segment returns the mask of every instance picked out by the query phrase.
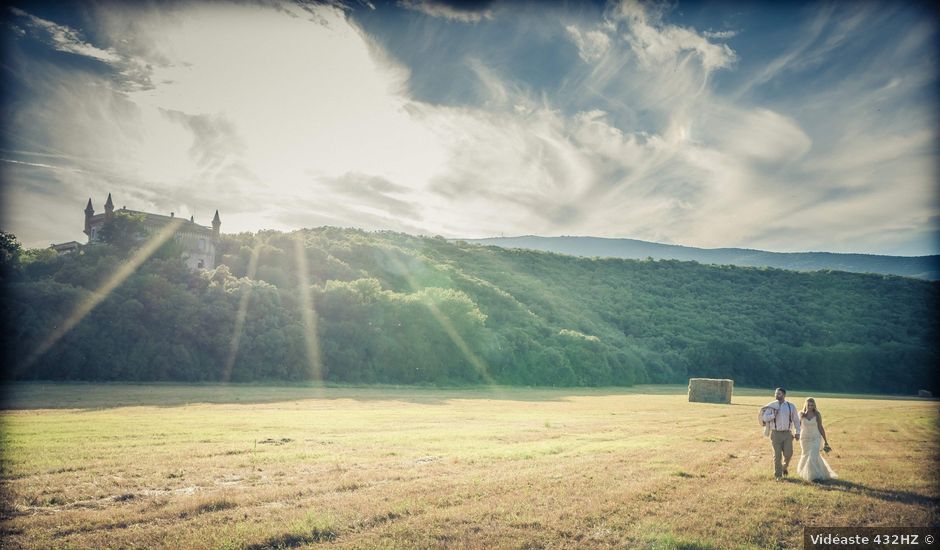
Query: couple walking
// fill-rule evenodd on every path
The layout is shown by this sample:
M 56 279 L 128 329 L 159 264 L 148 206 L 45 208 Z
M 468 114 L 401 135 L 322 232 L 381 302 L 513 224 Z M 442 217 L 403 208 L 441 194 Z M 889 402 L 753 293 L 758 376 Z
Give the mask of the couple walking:
M 762 408 L 760 412 L 760 422 L 764 426 L 765 436 L 770 437 L 774 452 L 774 479 L 779 480 L 788 474 L 789 463 L 793 455 L 793 439 L 800 441 L 801 447 L 801 454 L 797 469 L 798 476 L 808 481 L 824 480 L 838 477 L 819 452 L 823 443 L 828 453 L 829 448 L 821 417 L 814 398 L 807 398 L 802 411 L 798 412 L 796 406 L 786 400 L 786 390 L 778 387 L 775 392 L 775 400 Z

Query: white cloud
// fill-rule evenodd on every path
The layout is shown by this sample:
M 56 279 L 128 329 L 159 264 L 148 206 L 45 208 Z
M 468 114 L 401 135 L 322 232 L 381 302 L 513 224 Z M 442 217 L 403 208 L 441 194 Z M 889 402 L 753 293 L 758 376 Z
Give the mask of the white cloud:
M 752 160 L 769 163 L 778 163 L 794 161 L 805 155 L 812 147 L 812 140 L 798 124 L 795 120 L 767 109 L 753 109 L 747 110 L 727 105 L 716 106 L 703 113 L 700 124 L 707 127 L 710 145 L 743 162 L 748 162 Z
M 633 52 L 644 66 L 661 68 L 662 64 L 673 65 L 683 62 L 682 55 L 685 53 L 694 54 L 707 72 L 732 66 L 736 58 L 734 51 L 726 45 L 715 44 L 693 30 L 663 22 L 663 6 L 646 6 L 635 0 L 623 0 L 618 4 L 613 4 L 608 10 L 608 25 L 617 28 L 623 27 L 624 37 L 629 43 Z
M 610 48 L 611 44 L 609 36 L 601 30 L 593 30 L 582 33 L 575 25 L 570 25 L 565 28 L 568 35 L 578 48 L 580 58 L 586 62 L 593 62 L 603 57 Z

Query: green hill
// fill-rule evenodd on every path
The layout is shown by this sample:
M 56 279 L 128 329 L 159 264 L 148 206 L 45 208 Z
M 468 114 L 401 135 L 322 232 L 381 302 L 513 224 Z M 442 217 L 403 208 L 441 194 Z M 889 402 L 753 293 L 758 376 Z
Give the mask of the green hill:
M 107 245 L 88 246 L 80 256 L 56 256 L 49 251 L 27 251 L 10 264 L 3 307 L 10 376 L 17 379 L 232 381 L 321 378 L 335 382 L 412 384 L 627 385 L 638 383 L 681 383 L 691 376 L 729 377 L 744 385 L 781 385 L 837 391 L 910 393 L 922 388 L 939 389 L 932 367 L 936 362 L 938 283 L 899 277 L 835 272 L 803 273 L 773 269 L 707 266 L 692 262 L 584 258 L 381 232 L 325 228 L 288 233 L 266 232 L 223 236 L 220 267 L 202 274 L 186 270 L 171 247 L 157 253 L 37 359 L 33 352 L 112 273 L 128 253 Z

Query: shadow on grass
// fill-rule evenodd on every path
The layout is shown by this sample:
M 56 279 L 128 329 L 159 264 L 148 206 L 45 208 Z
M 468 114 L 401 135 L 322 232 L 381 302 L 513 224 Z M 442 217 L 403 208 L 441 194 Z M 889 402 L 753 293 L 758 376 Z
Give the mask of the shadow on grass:
M 314 530 L 309 533 L 288 533 L 270 538 L 260 543 L 252 544 L 245 547 L 246 550 L 277 550 L 282 549 L 297 548 L 315 543 L 327 542 L 331 542 L 335 541 L 337 534 L 331 530 L 322 531 Z
M 60 382 L 23 382 L 3 386 L 0 390 L 0 410 L 69 409 L 92 411 L 135 406 L 158 407 L 178 407 L 201 404 L 233 404 L 242 405 L 265 404 L 310 400 L 340 400 L 345 399 L 363 402 L 397 401 L 424 405 L 445 405 L 455 400 L 489 400 L 531 402 L 558 402 L 579 397 L 635 396 L 654 395 L 669 396 L 686 394 L 685 386 L 654 385 L 627 387 L 579 388 L 488 386 L 443 387 L 394 385 L 329 385 L 319 386 L 308 383 L 290 385 L 221 383 L 189 384 L 170 383 Z
M 201 404 L 235 404 L 242 405 L 265 404 L 309 400 L 336 400 L 347 399 L 362 402 L 397 401 L 416 404 L 445 405 L 455 400 L 486 400 L 532 402 L 558 402 L 580 397 L 622 397 L 626 399 L 638 396 L 686 396 L 686 385 L 644 385 L 628 387 L 564 387 L 492 386 L 452 386 L 448 387 L 393 385 L 347 385 L 331 383 L 319 385 L 308 382 L 286 383 L 175 383 L 153 382 L 134 383 L 122 382 L 54 382 L 23 382 L 0 385 L 0 410 L 73 409 L 92 411 L 135 406 L 160 407 L 178 407 Z M 736 388 L 736 397 L 748 398 L 762 396 L 772 399 L 766 389 Z M 837 397 L 867 399 L 904 399 L 896 396 L 845 395 Z M 733 407 L 757 408 L 758 404 L 734 402 Z M 723 404 L 695 403 L 696 406 L 727 407 Z
M 823 490 L 844 492 L 866 496 L 889 502 L 897 502 L 924 507 L 940 507 L 940 498 L 907 491 L 899 491 L 876 488 L 862 484 L 840 479 L 818 481 L 813 484 Z

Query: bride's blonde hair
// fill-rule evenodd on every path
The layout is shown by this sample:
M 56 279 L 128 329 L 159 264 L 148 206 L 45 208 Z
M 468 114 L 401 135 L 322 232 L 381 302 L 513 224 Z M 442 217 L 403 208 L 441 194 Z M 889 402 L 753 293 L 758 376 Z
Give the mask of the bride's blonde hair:
M 820 417 L 820 412 L 816 403 L 816 399 L 812 397 L 808 397 L 804 402 L 804 406 L 800 413 L 801 418 L 806 416 L 808 409 L 808 405 L 811 401 L 814 406 L 814 410 L 817 417 Z

